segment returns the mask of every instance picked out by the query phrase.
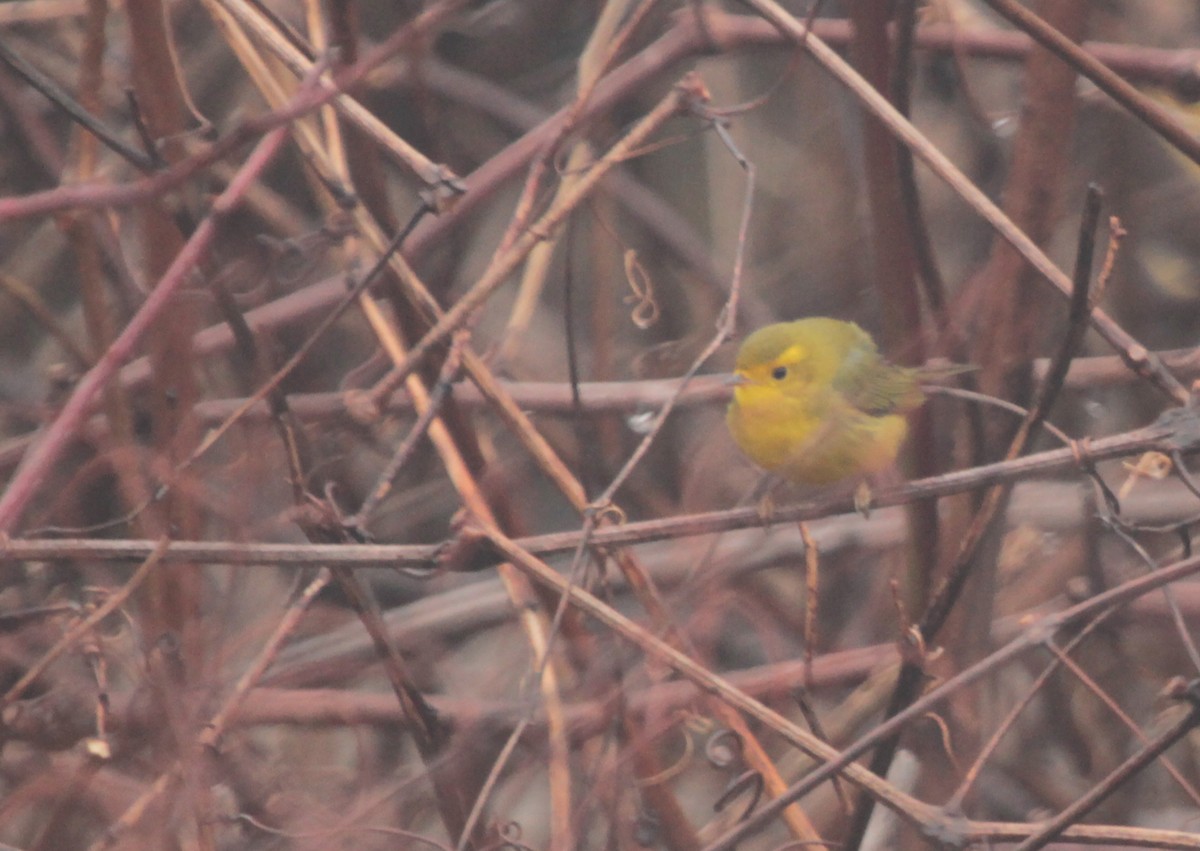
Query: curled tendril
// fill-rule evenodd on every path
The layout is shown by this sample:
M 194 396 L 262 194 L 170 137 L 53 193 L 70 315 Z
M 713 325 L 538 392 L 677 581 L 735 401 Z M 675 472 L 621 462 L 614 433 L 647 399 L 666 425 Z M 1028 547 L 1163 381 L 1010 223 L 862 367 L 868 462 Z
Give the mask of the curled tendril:
M 611 501 L 601 503 L 594 503 L 588 507 L 595 516 L 597 524 L 606 519 L 617 525 L 623 525 L 627 520 L 627 516 L 623 509 Z
M 704 750 L 705 756 L 715 768 L 728 768 L 742 753 L 742 741 L 740 736 L 735 732 L 727 728 L 722 728 L 713 734 L 706 742 Z
M 636 250 L 630 249 L 624 253 L 624 270 L 631 293 L 624 298 L 625 303 L 633 305 L 630 317 L 634 325 L 641 330 L 647 330 L 656 323 L 660 315 L 660 309 L 654 295 L 652 280 L 638 259 Z
M 750 798 L 745 808 L 739 817 L 739 822 L 747 819 L 757 806 L 761 798 L 764 786 L 763 774 L 755 770 L 748 770 L 729 783 L 725 790 L 713 805 L 714 811 L 720 812 L 736 797 L 747 789 L 751 790 Z
M 511 849 L 515 851 L 533 851 L 532 847 L 521 841 L 523 831 L 519 823 L 515 821 L 510 821 L 496 826 L 496 832 L 500 841 L 488 847 L 489 851 L 507 851 Z
M 673 713 L 673 718 L 682 722 L 689 731 L 699 735 L 711 735 L 717 726 L 710 717 L 696 712 L 690 708 L 683 707 Z
M 1143 479 L 1160 480 L 1166 478 L 1173 470 L 1174 464 L 1170 456 L 1162 452 L 1154 451 L 1144 452 L 1135 462 L 1123 462 L 1123 466 L 1129 474 L 1117 493 L 1118 499 L 1124 500 L 1137 482 Z
M 927 657 L 927 649 L 923 633 L 918 625 L 911 625 L 904 631 L 903 638 L 899 643 L 902 658 L 906 661 L 923 667 Z
M 683 753 L 678 760 L 658 773 L 636 779 L 639 788 L 663 784 L 682 774 L 687 765 L 693 757 L 695 748 L 691 737 L 684 733 L 683 738 L 684 748 Z

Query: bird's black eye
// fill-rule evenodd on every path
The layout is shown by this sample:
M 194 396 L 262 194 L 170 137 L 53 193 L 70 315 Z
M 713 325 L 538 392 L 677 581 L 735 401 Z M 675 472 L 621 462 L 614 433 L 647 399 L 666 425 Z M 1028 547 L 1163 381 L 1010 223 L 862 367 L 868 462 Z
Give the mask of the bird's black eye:
M 772 370 L 771 375 L 774 380 L 780 381 L 787 377 L 788 371 L 787 366 L 777 366 Z

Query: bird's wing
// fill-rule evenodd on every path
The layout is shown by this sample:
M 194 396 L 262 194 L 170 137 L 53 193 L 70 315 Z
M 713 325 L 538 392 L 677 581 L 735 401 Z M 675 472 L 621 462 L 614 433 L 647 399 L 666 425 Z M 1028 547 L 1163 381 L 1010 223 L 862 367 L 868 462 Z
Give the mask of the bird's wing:
M 911 410 L 921 403 L 923 397 L 914 370 L 891 365 L 881 356 L 872 341 L 868 340 L 849 349 L 834 377 L 833 386 L 851 406 L 871 416 L 879 416 Z

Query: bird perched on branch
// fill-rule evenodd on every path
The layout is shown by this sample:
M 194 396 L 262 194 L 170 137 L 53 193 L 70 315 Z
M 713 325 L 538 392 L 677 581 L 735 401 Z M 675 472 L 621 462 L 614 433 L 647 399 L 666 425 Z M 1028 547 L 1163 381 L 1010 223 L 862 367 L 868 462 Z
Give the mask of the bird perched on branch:
M 819 316 L 766 326 L 747 336 L 738 353 L 733 380 L 734 396 L 727 413 L 727 424 L 736 443 L 755 464 L 794 483 L 821 485 L 879 472 L 892 464 L 907 433 L 906 415 L 925 401 L 920 382 L 939 379 L 971 367 L 900 367 L 885 361 L 871 336 L 854 323 Z

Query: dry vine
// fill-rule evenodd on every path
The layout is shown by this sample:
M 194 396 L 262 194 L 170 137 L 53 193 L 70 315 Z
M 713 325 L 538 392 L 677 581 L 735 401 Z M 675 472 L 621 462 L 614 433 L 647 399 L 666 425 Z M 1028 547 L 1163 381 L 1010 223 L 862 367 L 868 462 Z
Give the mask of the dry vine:
M 1052 843 L 1200 849 L 1194 729 L 1200 725 L 1200 559 L 1191 552 L 1200 492 L 1186 465 L 1200 446 L 1200 413 L 1189 389 L 1199 373 L 1200 294 L 1192 287 L 1196 138 L 1189 99 L 1200 95 L 1200 13 L 1187 4 L 1057 2 L 861 0 L 844 20 L 818 2 L 799 15 L 773 0 L 747 0 L 733 12 L 706 3 L 629 0 L 406 4 L 18 0 L 0 6 L 0 298 L 4 301 L 0 636 L 0 844 L 18 848 L 526 848 L 1043 847 Z M 769 518 L 740 502 L 758 479 L 723 431 L 728 342 L 756 325 L 803 314 L 831 314 L 869 326 L 896 360 L 936 355 L 975 363 L 977 387 L 936 393 L 913 425 L 908 475 L 874 487 L 869 518 L 841 490 L 790 492 Z

